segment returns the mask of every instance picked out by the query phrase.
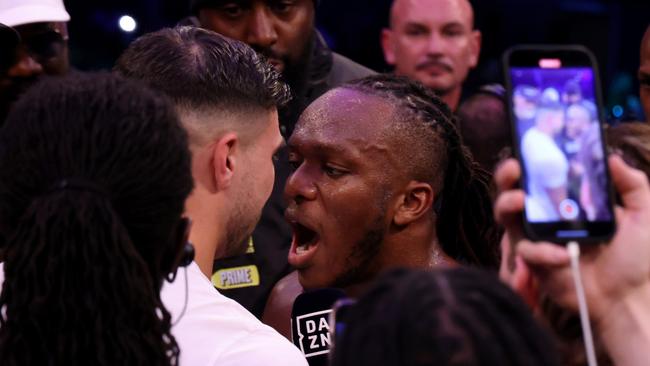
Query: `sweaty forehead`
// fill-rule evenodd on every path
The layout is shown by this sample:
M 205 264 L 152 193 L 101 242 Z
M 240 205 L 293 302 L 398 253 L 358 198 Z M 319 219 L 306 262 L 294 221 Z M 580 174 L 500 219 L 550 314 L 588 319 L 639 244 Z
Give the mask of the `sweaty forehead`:
M 391 9 L 391 27 L 398 27 L 408 23 L 434 24 L 441 25 L 452 23 L 458 23 L 469 28 L 473 28 L 473 10 L 470 3 L 466 0 L 395 0 Z
M 393 114 L 394 108 L 386 99 L 376 96 L 368 95 L 358 91 L 339 88 L 325 94 L 311 104 L 302 114 L 291 139 L 317 141 L 324 144 L 340 145 L 345 142 L 366 142 L 382 140 Z

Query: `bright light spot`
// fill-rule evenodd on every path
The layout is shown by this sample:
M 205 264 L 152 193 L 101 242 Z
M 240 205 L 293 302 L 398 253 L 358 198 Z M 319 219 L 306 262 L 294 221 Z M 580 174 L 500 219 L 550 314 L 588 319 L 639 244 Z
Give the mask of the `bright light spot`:
M 119 18 L 119 27 L 125 32 L 132 32 L 136 29 L 137 25 L 135 19 L 130 16 L 126 15 L 123 16 Z
M 622 116 L 624 111 L 622 107 L 619 105 L 615 105 L 612 109 L 612 113 L 614 117 L 618 118 Z

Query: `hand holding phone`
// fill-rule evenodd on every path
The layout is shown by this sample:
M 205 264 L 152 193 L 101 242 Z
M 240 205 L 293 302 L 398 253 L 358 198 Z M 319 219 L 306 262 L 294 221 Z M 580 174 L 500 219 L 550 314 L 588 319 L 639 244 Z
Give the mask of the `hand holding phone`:
M 602 131 L 601 100 L 596 63 L 588 50 L 578 46 L 520 46 L 508 50 L 504 57 L 506 76 L 507 98 L 512 125 L 515 153 L 521 164 L 522 172 L 521 184 L 526 194 L 524 217 L 524 231 L 530 239 L 562 243 L 574 240 L 581 243 L 605 241 L 612 236 L 615 228 L 610 179 L 606 164 L 606 150 Z
M 650 355 L 650 312 L 646 311 L 650 300 L 650 220 L 650 186 L 644 173 L 627 166 L 619 156 L 609 157 L 609 164 L 614 184 L 621 195 L 623 206 L 617 213 L 618 229 L 608 245 L 585 247 L 580 258 L 580 264 L 586 297 L 595 329 L 616 364 L 627 365 L 646 365 Z M 525 193 L 516 187 L 516 183 L 521 177 L 521 168 L 516 160 L 510 159 L 500 165 L 494 175 L 499 193 L 495 205 L 496 218 L 505 228 L 507 250 L 517 257 L 517 267 L 510 272 L 529 273 L 536 279 L 537 289 L 565 308 L 577 311 L 577 300 L 570 268 L 569 254 L 565 248 L 549 243 L 533 243 L 523 237 L 521 215 L 524 207 Z M 510 282 L 515 291 L 519 290 Z M 530 283 L 529 279 L 520 282 Z

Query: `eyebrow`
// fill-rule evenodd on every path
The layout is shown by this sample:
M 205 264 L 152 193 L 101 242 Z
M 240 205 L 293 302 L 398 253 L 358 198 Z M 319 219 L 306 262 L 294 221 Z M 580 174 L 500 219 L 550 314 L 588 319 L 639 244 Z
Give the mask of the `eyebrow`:
M 425 23 L 416 21 L 409 21 L 404 24 L 404 28 L 410 27 L 414 27 L 421 28 L 429 29 L 429 25 L 428 27 Z
M 462 23 L 458 21 L 454 21 L 446 23 L 443 26 L 443 28 L 453 28 L 457 27 L 462 29 L 463 30 L 465 29 L 465 25 Z

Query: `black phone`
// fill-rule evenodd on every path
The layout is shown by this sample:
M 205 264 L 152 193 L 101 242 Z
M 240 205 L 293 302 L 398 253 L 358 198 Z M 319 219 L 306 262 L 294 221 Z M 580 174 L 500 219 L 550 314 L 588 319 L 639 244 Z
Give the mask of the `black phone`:
M 581 46 L 516 46 L 506 51 L 504 58 L 507 98 L 514 140 L 514 152 L 521 164 L 522 174 L 521 186 L 525 192 L 524 229 L 529 238 L 536 241 L 595 243 L 606 241 L 613 235 L 616 226 L 613 208 L 613 193 L 607 162 L 607 152 L 603 130 L 602 100 L 596 62 L 591 52 Z
M 345 332 L 350 318 L 350 311 L 357 301 L 349 298 L 345 298 L 337 301 L 334 305 L 330 314 L 328 323 L 330 327 L 331 345 L 331 349 L 334 350 L 337 337 L 341 338 Z M 330 352 L 330 358 L 334 352 Z

